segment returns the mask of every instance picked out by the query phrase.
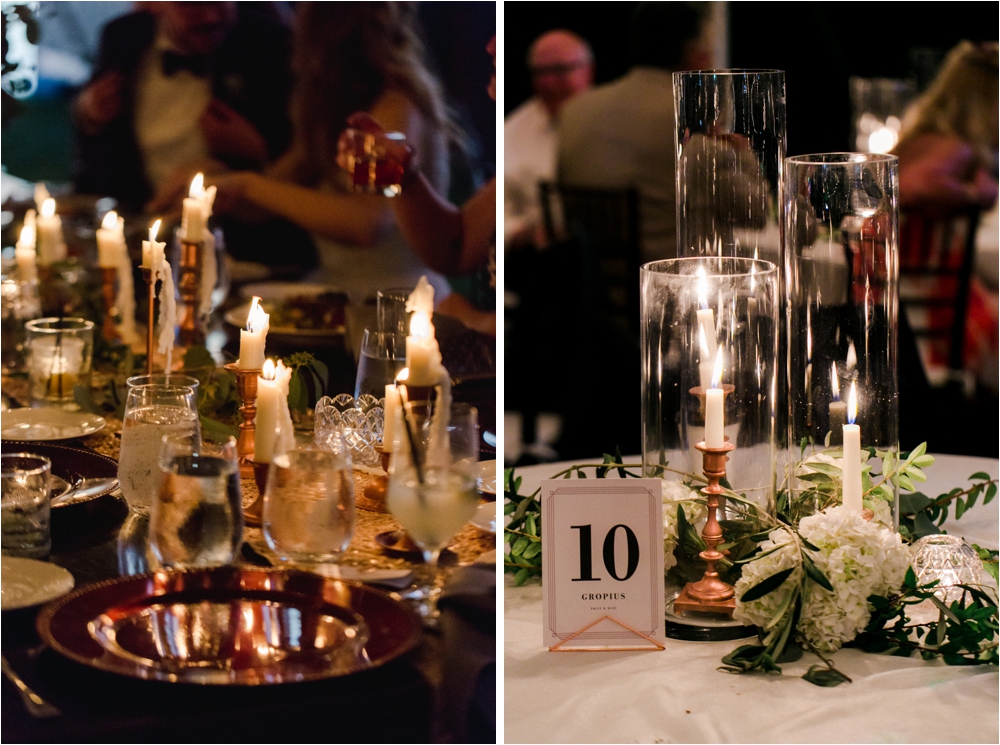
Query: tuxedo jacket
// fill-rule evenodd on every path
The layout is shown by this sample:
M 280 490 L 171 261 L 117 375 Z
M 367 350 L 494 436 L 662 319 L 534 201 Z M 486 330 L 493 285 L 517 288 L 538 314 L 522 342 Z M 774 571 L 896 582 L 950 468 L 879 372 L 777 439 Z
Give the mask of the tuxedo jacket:
M 154 195 L 146 177 L 134 126 L 137 77 L 140 64 L 156 39 L 156 20 L 149 12 L 137 11 L 112 21 L 104 28 L 93 80 L 110 71 L 118 71 L 125 76 L 121 114 L 96 135 L 90 137 L 77 130 L 74 169 L 76 191 L 115 197 L 126 206 L 137 210 Z M 289 63 L 290 33 L 283 25 L 241 12 L 238 21 L 212 59 L 210 75 L 212 94 L 249 120 L 263 137 L 273 158 L 285 151 L 290 141 L 291 128 L 288 117 L 288 102 L 292 81 Z M 238 169 L 250 164 L 231 161 L 227 164 Z

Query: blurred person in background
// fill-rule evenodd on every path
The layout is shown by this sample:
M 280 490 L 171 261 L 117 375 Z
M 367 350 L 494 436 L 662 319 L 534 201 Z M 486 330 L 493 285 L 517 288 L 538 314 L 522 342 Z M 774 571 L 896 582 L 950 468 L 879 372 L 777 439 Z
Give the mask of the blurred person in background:
M 78 145 L 76 190 L 110 196 L 134 208 L 142 207 L 158 193 L 163 195 L 150 206 L 161 209 L 186 189 L 191 176 L 198 169 L 261 167 L 287 148 L 290 136 L 287 105 L 291 79 L 288 64 L 290 34 L 280 23 L 266 21 L 262 14 L 238 12 L 236 2 L 140 2 L 136 11 L 110 22 L 104 30 L 94 74 L 73 103 Z
M 972 207 L 988 210 L 996 203 L 998 188 L 998 47 L 997 43 L 979 44 L 963 41 L 948 54 L 939 73 L 926 91 L 909 108 L 904 117 L 901 139 L 892 152 L 899 157 L 900 208 L 905 211 L 917 211 L 936 217 L 948 216 Z
M 538 193 L 539 181 L 554 181 L 557 146 L 556 136 L 560 112 L 571 99 L 589 89 L 593 80 L 594 64 L 590 47 L 584 39 L 569 31 L 553 30 L 542 35 L 530 47 L 527 63 L 531 72 L 534 95 L 505 118 L 504 129 L 504 236 L 506 245 L 541 245 L 545 242 L 541 236 L 541 212 Z
M 459 136 L 445 105 L 441 84 L 429 71 L 413 4 L 398 2 L 317 2 L 298 5 L 294 36 L 293 66 L 296 78 L 291 107 L 294 132 L 290 149 L 262 174 L 249 171 L 220 175 L 212 181 L 218 186 L 216 212 L 253 218 L 262 214 L 279 215 L 314 235 L 321 265 L 311 279 L 336 284 L 354 293 L 359 301 L 385 287 L 413 286 L 424 273 L 442 298 L 450 292 L 444 277 L 422 264 L 398 230 L 389 201 L 379 196 L 351 192 L 349 179 L 337 166 L 337 140 L 352 112 L 367 111 L 388 131 L 401 132 L 420 154 L 421 172 L 438 193 L 448 193 L 448 140 Z
M 646 2 L 636 7 L 631 22 L 630 38 L 633 66 L 625 76 L 596 88 L 568 102 L 560 118 L 558 130 L 558 181 L 573 186 L 607 189 L 637 189 L 639 196 L 642 262 L 676 257 L 676 182 L 675 177 L 673 71 L 710 68 L 712 63 L 708 3 Z

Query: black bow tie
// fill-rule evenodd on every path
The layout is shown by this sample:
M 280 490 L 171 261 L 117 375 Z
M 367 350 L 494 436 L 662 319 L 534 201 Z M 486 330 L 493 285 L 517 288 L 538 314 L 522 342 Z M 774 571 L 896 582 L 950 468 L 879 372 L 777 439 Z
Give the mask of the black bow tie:
M 169 50 L 165 50 L 161 55 L 163 74 L 169 77 L 182 70 L 187 70 L 197 76 L 203 76 L 207 74 L 209 65 L 209 58 L 204 56 L 185 55 Z

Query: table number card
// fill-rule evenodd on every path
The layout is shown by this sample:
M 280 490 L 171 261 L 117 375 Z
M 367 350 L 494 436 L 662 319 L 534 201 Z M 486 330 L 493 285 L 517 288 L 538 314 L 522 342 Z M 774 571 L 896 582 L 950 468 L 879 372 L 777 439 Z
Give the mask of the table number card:
M 543 566 L 543 640 L 546 647 L 561 650 L 663 649 L 664 631 L 663 529 L 661 483 L 658 479 L 604 479 L 589 481 L 563 479 L 543 481 L 541 495 L 544 555 Z

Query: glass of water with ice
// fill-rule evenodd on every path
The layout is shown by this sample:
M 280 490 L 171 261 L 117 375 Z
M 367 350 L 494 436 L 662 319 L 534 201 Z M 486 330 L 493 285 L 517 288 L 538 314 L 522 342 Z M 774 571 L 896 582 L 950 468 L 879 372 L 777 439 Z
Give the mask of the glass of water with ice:
M 150 545 L 157 560 L 167 568 L 186 568 L 224 565 L 231 562 L 242 542 L 243 520 L 241 501 L 241 486 L 235 437 L 228 437 L 221 443 L 202 441 L 199 435 L 163 436 L 159 459 L 159 468 L 162 476 L 153 506 L 150 524 Z
M 122 493 L 133 512 L 148 514 L 161 483 L 161 473 L 158 463 L 162 438 L 168 435 L 198 435 L 200 430 L 194 390 L 190 387 L 170 384 L 151 384 L 130 387 L 122 427 L 118 474 Z
M 2 454 L 2 538 L 2 555 L 44 560 L 48 558 L 50 550 L 50 522 L 49 477 L 52 465 L 48 458 L 30 453 Z

